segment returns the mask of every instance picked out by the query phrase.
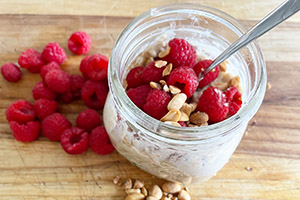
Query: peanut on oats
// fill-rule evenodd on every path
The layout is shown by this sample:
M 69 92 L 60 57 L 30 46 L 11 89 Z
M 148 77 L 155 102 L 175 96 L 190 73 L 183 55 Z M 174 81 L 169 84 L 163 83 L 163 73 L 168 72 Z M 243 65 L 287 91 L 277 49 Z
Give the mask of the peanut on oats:
M 174 95 L 174 94 L 178 94 L 181 93 L 181 90 L 178 88 L 172 85 L 170 85 L 169 88 L 170 92 Z
M 169 92 L 169 88 L 168 85 L 164 85 L 163 88 L 163 89 L 165 92 Z
M 158 55 L 159 58 L 162 58 L 168 55 L 170 51 L 170 48 L 169 47 L 167 48 L 163 51 L 161 51 Z
M 154 61 L 154 58 L 152 57 L 150 57 L 146 60 L 145 65 L 147 65 Z
M 233 77 L 229 82 L 229 85 L 232 86 L 233 86 L 237 87 L 240 83 L 240 77 L 238 76 Z
M 187 99 L 187 98 L 186 94 L 182 93 L 178 93 L 180 94 L 177 94 L 174 96 L 173 97 L 170 102 L 169 102 L 167 107 L 169 111 L 170 110 L 175 109 L 179 110 L 183 105 Z
M 163 77 L 169 75 L 171 73 L 172 69 L 172 63 L 168 64 L 164 70 L 163 69 L 162 75 Z
M 179 120 L 181 113 L 178 109 L 171 109 L 167 114 L 160 119 L 160 121 L 166 122 L 164 121 L 170 121 L 177 122 Z
M 173 121 L 165 121 L 164 123 L 175 126 L 180 127 L 182 126 L 178 123 Z
M 151 88 L 161 90 L 162 88 L 160 84 L 155 82 L 150 81 L 152 82 L 149 83 Z
M 207 123 L 209 118 L 207 114 L 204 112 L 203 112 L 198 111 L 190 115 L 190 122 L 191 122 L 199 126 L 200 126 Z
M 227 64 L 226 66 L 227 62 L 228 61 L 226 61 L 222 62 L 220 65 L 219 63 L 219 68 L 221 72 L 225 72 L 227 69 Z
M 181 113 L 179 120 L 180 121 L 184 121 L 182 122 L 189 121 L 189 117 L 186 113 L 182 112 Z
M 156 66 L 154 67 L 161 68 L 167 65 L 167 61 L 160 60 L 158 60 L 154 62 L 156 63 L 154 65 Z
M 197 105 L 197 103 L 193 103 L 189 104 L 188 103 L 184 103 L 180 109 L 181 112 L 184 112 L 187 116 L 191 116 L 189 115 L 196 109 Z
M 216 83 L 213 85 L 223 91 L 225 91 L 228 87 L 229 86 L 227 82 L 220 82 Z

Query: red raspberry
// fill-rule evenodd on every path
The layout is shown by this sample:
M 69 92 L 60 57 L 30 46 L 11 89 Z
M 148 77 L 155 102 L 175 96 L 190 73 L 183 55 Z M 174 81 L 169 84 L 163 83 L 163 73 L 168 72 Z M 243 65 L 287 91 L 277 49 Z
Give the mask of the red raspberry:
M 48 88 L 46 84 L 42 81 L 41 81 L 37 83 L 34 87 L 32 91 L 34 99 L 36 100 L 41 98 L 45 98 L 50 100 L 54 100 L 56 97 L 56 93 L 55 93 Z
M 66 55 L 63 48 L 60 47 L 58 43 L 54 42 L 51 42 L 47 44 L 42 53 L 42 58 L 49 63 L 53 61 L 60 65 L 61 64 L 66 60 Z
M 34 110 L 34 108 L 32 104 L 25 100 L 18 100 L 10 105 L 6 110 L 6 116 L 8 121 L 15 121 L 19 123 L 25 123 L 29 121 L 33 121 L 34 120 L 36 116 Z
M 217 67 L 207 74 L 199 83 L 198 87 L 201 88 L 209 84 L 217 78 L 219 74 L 219 66 L 217 66 Z M 196 72 L 197 78 L 201 72 L 209 66 L 214 61 L 210 60 L 201 60 L 203 61 L 199 61 L 194 67 L 194 71 Z
M 144 67 L 138 66 L 140 67 L 136 67 L 132 69 L 131 69 L 127 75 L 126 79 L 127 83 L 127 89 L 132 88 L 134 88 L 140 86 L 144 84 L 143 76 L 141 75 L 143 75 Z
M 158 82 L 163 79 L 162 73 L 165 68 L 166 67 L 159 68 L 155 67 L 155 63 L 154 61 L 150 63 L 145 67 L 144 68 L 144 69 L 142 77 L 144 81 L 144 83 L 148 83 L 152 81 L 154 82 Z
M 84 57 L 81 62 L 80 65 L 80 70 L 82 74 L 85 79 L 90 79 L 86 71 L 86 66 L 87 68 L 88 61 L 91 56 L 90 55 L 85 57 Z
M 31 142 L 35 140 L 36 140 L 39 135 L 40 131 L 40 123 L 36 121 L 30 121 L 25 124 L 21 124 L 15 121 L 11 121 L 10 124 L 10 129 L 12 130 L 14 138 L 19 141 L 24 142 Z
M 87 81 L 86 81 L 82 88 L 81 93 L 81 99 L 84 101 L 85 105 L 91 108 L 98 109 L 103 107 L 105 103 L 106 98 L 108 93 L 108 88 L 106 80 L 104 81 L 97 81 L 89 80 Z
M 41 68 L 41 72 L 40 74 L 43 80 L 45 80 L 45 77 L 48 72 L 52 70 L 60 70 L 60 66 L 55 62 L 53 62 L 53 61 L 45 65 Z
M 210 87 L 203 91 L 203 92 L 199 100 L 197 108 L 198 111 L 205 112 L 209 117 L 209 121 L 212 122 L 218 122 L 223 121 L 226 117 L 228 113 L 228 104 L 226 101 L 226 97 L 224 93 L 219 89 L 215 87 L 211 86 Z
M 160 119 L 168 112 L 167 106 L 168 104 L 171 99 L 171 95 L 161 90 L 155 89 L 153 90 L 152 90 L 146 99 L 146 102 L 143 107 L 145 112 L 149 115 L 159 120 Z
M 241 108 L 242 102 L 242 96 L 240 92 L 238 91 L 237 87 L 233 87 L 235 86 L 228 88 L 226 92 L 225 93 L 227 100 L 227 101 L 229 105 L 229 110 L 228 115 L 231 116 L 237 113 L 240 108 Z
M 86 72 L 90 79 L 98 81 L 103 80 L 106 78 L 107 78 L 108 62 L 108 58 L 103 55 L 99 54 L 94 54 L 96 55 L 93 55 L 88 59 L 86 67 Z
M 4 64 L 1 68 L 1 72 L 3 76 L 7 81 L 12 82 L 16 82 L 20 79 L 22 74 L 20 68 L 14 64 L 12 63 L 8 63 Z
M 152 90 L 150 86 L 148 85 L 143 85 L 136 88 L 132 88 L 127 91 L 127 95 L 136 106 L 143 110 L 143 107 L 146 102 L 146 99 L 151 91 Z
M 89 145 L 92 150 L 96 153 L 102 155 L 106 155 L 112 153 L 114 150 L 114 148 L 112 144 L 106 131 L 104 126 L 99 126 L 93 130 L 90 135 L 89 141 Z
M 70 90 L 73 96 L 73 99 L 79 99 L 81 96 L 81 91 L 83 86 L 85 82 L 85 80 L 82 76 L 78 75 L 72 75 L 70 76 L 71 84 Z
M 41 69 L 41 68 L 44 64 L 44 62 L 42 58 L 41 53 L 35 50 L 30 48 L 23 52 L 21 54 L 18 60 L 19 65 L 23 68 L 25 68 L 29 71 L 33 73 L 39 73 Z
M 81 128 L 88 132 L 90 132 L 95 128 L 101 124 L 101 118 L 99 114 L 93 109 L 87 109 L 83 111 L 77 116 L 76 123 L 77 127 Z
M 70 90 L 71 84 L 70 76 L 65 72 L 61 70 L 52 70 L 48 72 L 45 77 L 45 81 L 48 87 L 53 91 L 58 93 L 62 93 L 68 91 L 69 88 Z
M 63 102 L 67 104 L 73 101 L 73 95 L 71 91 L 69 90 L 66 92 L 62 93 L 58 95 L 58 99 L 63 101 Z
M 89 134 L 82 129 L 76 127 L 72 127 L 68 129 L 67 129 L 62 133 L 61 138 L 61 143 L 62 147 L 67 153 L 72 154 L 81 154 L 87 150 L 88 149 L 89 139 Z
M 178 67 L 173 70 L 169 76 L 167 81 L 168 85 L 172 85 L 177 87 L 183 91 L 187 96 L 188 98 L 191 97 L 197 88 L 198 86 L 198 78 L 196 75 L 196 74 L 192 68 L 188 67 Z
M 169 44 L 170 50 L 169 54 L 162 58 L 164 60 L 168 61 L 168 62 L 173 64 L 173 68 L 184 66 L 190 67 L 191 68 L 196 64 L 197 60 L 196 49 L 195 51 L 194 47 L 185 40 L 183 39 L 173 38 L 175 39 L 170 40 L 168 44 Z
M 70 37 L 68 41 L 68 46 L 69 50 L 75 54 L 77 54 L 79 55 L 88 53 L 89 49 L 90 51 L 91 44 L 91 40 L 90 36 L 87 33 L 80 31 L 76 32 L 74 32 Z
M 54 113 L 44 118 L 41 124 L 41 128 L 43 133 L 45 136 L 46 137 L 52 141 L 60 141 L 61 136 L 64 131 L 72 126 L 70 122 L 62 115 L 59 113 Z
M 34 106 L 34 110 L 36 114 L 39 119 L 43 119 L 48 116 L 56 112 L 56 111 L 58 107 L 58 103 L 55 101 L 50 100 L 46 99 L 39 99 L 35 101 Z

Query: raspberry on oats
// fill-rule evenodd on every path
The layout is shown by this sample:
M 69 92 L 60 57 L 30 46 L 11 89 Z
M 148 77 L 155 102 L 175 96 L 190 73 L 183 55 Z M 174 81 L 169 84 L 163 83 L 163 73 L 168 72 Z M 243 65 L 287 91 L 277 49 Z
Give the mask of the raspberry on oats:
M 93 109 L 87 109 L 83 111 L 77 116 L 76 123 L 77 127 L 81 128 L 88 132 L 90 132 L 95 128 L 101 124 L 101 118 L 97 111 Z
M 112 144 L 106 131 L 104 126 L 99 126 L 92 130 L 92 131 L 90 135 L 89 142 L 89 147 L 96 153 L 102 155 L 106 155 L 112 153 L 114 150 L 114 148 Z
M 139 66 L 137 67 L 136 67 L 130 70 L 128 74 L 127 75 L 126 79 L 127 83 L 127 89 L 134 88 L 135 88 L 144 84 L 143 75 L 144 67 Z
M 69 88 L 70 90 L 71 84 L 70 76 L 65 72 L 61 70 L 52 70 L 48 72 L 45 77 L 45 81 L 48 87 L 53 91 L 58 93 L 62 93 L 68 91 Z
M 58 103 L 55 101 L 47 99 L 39 99 L 35 101 L 34 106 L 34 110 L 36 114 L 39 119 L 43 119 L 48 116 L 56 112 L 56 111 L 58 107 Z
M 108 58 L 105 56 L 100 54 L 97 54 L 93 55 L 88 59 L 86 67 L 86 72 L 90 79 L 97 81 L 99 81 L 103 80 L 107 78 L 108 62 Z
M 162 59 L 168 61 L 168 62 L 173 64 L 173 68 L 184 66 L 190 67 L 191 68 L 196 64 L 197 60 L 196 49 L 195 51 L 194 47 L 185 40 L 183 39 L 173 38 L 175 39 L 170 40 L 168 44 L 169 44 L 170 49 L 169 54 L 164 57 L 162 57 Z
M 152 90 L 150 86 L 148 85 L 143 85 L 138 87 L 129 89 L 127 92 L 128 97 L 129 97 L 134 104 L 138 107 L 143 110 L 143 107 L 146 101 L 146 99 L 151 91 Z
M 52 70 L 60 70 L 60 66 L 55 62 L 53 61 L 45 65 L 41 68 L 41 72 L 40 74 L 43 80 L 45 80 L 45 77 L 48 72 Z
M 84 83 L 84 84 L 81 91 L 81 99 L 84 101 L 85 105 L 91 108 L 98 109 L 103 107 L 105 103 L 106 98 L 108 93 L 108 87 L 107 82 L 106 80 L 102 81 L 97 81 L 89 80 Z
M 35 140 L 36 140 L 39 135 L 40 131 L 40 123 L 36 121 L 31 121 L 24 123 L 26 124 L 21 124 L 15 121 L 11 121 L 10 124 L 10 129 L 12 130 L 14 138 L 19 141 L 24 142 L 31 142 Z
M 91 44 L 91 40 L 90 36 L 86 33 L 82 31 L 77 31 L 79 32 L 74 32 L 70 37 L 68 41 L 68 46 L 69 50 L 75 54 L 79 55 L 88 53 L 89 49 L 90 51 Z
M 62 133 L 61 138 L 61 145 L 62 147 L 67 153 L 72 154 L 80 154 L 84 152 L 88 149 L 89 140 L 89 136 L 87 132 L 86 132 L 82 129 L 76 127 L 72 127 L 68 129 L 67 129 Z
M 86 66 L 87 68 L 88 61 L 91 56 L 92 55 L 89 55 L 85 57 L 81 60 L 80 67 L 80 71 L 85 79 L 90 79 L 86 71 Z
M 163 79 L 163 75 L 162 74 L 164 70 L 167 67 L 157 68 L 155 65 L 155 61 L 152 62 L 148 64 L 148 65 L 144 67 L 144 71 L 143 72 L 142 77 L 144 81 L 144 83 L 150 83 L 151 81 L 154 82 L 158 82 Z
M 229 105 L 229 110 L 228 115 L 230 116 L 236 114 L 241 107 L 242 103 L 242 96 L 240 92 L 238 91 L 237 87 L 233 86 L 233 87 L 228 88 L 225 93 L 227 100 L 227 101 Z
M 168 112 L 167 106 L 171 99 L 171 95 L 167 93 L 162 90 L 158 90 L 156 89 L 151 91 L 146 99 L 146 103 L 144 104 L 143 108 L 146 113 L 152 117 L 157 119 L 160 120 L 163 116 L 167 114 Z
M 44 64 L 44 62 L 42 58 L 41 53 L 33 49 L 30 48 L 21 53 L 20 58 L 19 56 L 18 61 L 19 65 L 23 68 L 25 68 L 29 71 L 33 73 L 39 73 L 41 69 L 41 68 Z
M 201 88 L 209 84 L 217 78 L 219 74 L 219 66 L 218 66 L 215 68 L 204 77 L 203 78 L 199 83 L 198 87 Z M 198 77 L 200 73 L 206 69 L 213 61 L 211 60 L 201 60 L 203 61 L 199 61 L 194 67 L 194 71 L 196 72 L 197 77 Z
M 6 117 L 9 122 L 11 121 L 15 121 L 19 123 L 26 123 L 26 122 L 35 120 L 36 114 L 35 116 L 34 107 L 32 104 L 25 100 L 18 100 L 10 105 L 6 110 Z
M 224 120 L 225 119 L 227 115 L 229 110 L 228 105 L 225 94 L 219 89 L 215 87 L 211 86 L 204 90 L 200 98 L 198 103 L 197 110 L 201 112 L 205 112 L 209 117 L 209 122 L 219 122 Z
M 37 83 L 36 84 L 33 89 L 32 92 L 33 96 L 35 100 L 42 98 L 45 98 L 50 100 L 54 100 L 56 97 L 56 93 L 50 90 L 47 86 L 43 81 L 41 81 Z
M 1 68 L 1 72 L 3 76 L 7 81 L 12 82 L 16 82 L 20 79 L 22 74 L 20 68 L 14 64 L 12 63 L 8 63 L 4 64 Z
M 43 133 L 45 136 L 46 137 L 52 141 L 60 141 L 61 136 L 64 131 L 72 126 L 71 124 L 62 114 L 58 113 L 54 113 L 44 118 L 41 124 L 41 128 Z
M 198 86 L 198 78 L 196 75 L 196 74 L 192 68 L 188 67 L 177 67 L 172 71 L 167 80 L 168 85 L 172 85 L 177 87 L 178 88 L 187 95 L 187 98 L 191 97 L 196 90 Z
M 42 58 L 48 63 L 53 61 L 60 65 L 61 64 L 66 60 L 66 55 L 63 48 L 60 47 L 58 43 L 54 42 L 51 42 L 47 44 L 42 53 Z

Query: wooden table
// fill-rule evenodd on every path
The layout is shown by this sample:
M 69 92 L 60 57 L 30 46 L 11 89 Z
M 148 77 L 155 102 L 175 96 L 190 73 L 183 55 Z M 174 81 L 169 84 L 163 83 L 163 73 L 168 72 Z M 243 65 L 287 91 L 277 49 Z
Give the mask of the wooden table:
M 267 63 L 268 73 L 268 81 L 273 86 L 267 92 L 262 106 L 249 125 L 247 132 L 230 161 L 215 177 L 206 183 L 189 186 L 193 199 L 202 200 L 238 200 L 242 199 L 273 200 L 295 200 L 300 199 L 300 93 L 300 15 L 297 14 L 259 40 L 262 49 Z M 72 156 L 65 153 L 59 143 L 51 142 L 43 136 L 34 142 L 29 144 L 17 142 L 12 135 L 5 117 L 5 108 L 17 99 L 24 98 L 33 103 L 31 90 L 35 83 L 40 80 L 40 75 L 24 72 L 21 81 L 17 83 L 8 83 L 0 76 L 0 199 L 88 199 L 115 200 L 124 198 L 124 192 L 113 184 L 112 180 L 114 176 L 137 178 L 144 180 L 148 185 L 162 181 L 138 169 L 117 153 L 106 156 L 98 156 L 90 150 L 82 155 Z M 48 42 L 55 41 L 61 44 L 65 49 L 68 55 L 68 61 L 61 67 L 68 72 L 79 75 L 78 66 L 83 56 L 72 56 L 67 49 L 67 40 L 72 31 L 83 30 L 91 35 L 93 42 L 91 53 L 99 52 L 108 56 L 119 33 L 132 18 L 153 7 L 174 2 L 170 0 L 164 1 L 154 0 L 150 1 L 128 0 L 119 1 L 91 0 L 87 1 L 77 0 L 53 0 L 49 1 L 27 0 L 0 0 L 0 66 L 6 62 L 16 62 L 19 54 L 27 48 L 31 47 L 41 51 Z M 240 0 L 232 1 L 214 1 L 205 0 L 197 2 L 221 9 L 239 19 L 249 27 L 253 25 L 262 17 L 279 4 L 282 0 L 263 1 L 259 0 L 245 1 Z M 60 105 L 59 109 L 73 124 L 78 113 L 87 107 L 78 101 L 68 105 Z

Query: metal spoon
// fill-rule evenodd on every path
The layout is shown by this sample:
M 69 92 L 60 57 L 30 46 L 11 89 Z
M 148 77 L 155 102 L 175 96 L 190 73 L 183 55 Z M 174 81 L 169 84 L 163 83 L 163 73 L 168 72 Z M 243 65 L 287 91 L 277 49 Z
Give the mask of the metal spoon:
M 300 10 L 300 0 L 288 0 L 284 2 L 270 13 L 266 16 L 254 26 L 233 43 L 214 60 L 209 67 L 206 68 L 203 72 L 199 74 L 199 80 L 202 80 L 204 76 L 221 63 L 237 51 L 255 39 L 259 37 L 279 24 L 287 19 L 294 14 Z

